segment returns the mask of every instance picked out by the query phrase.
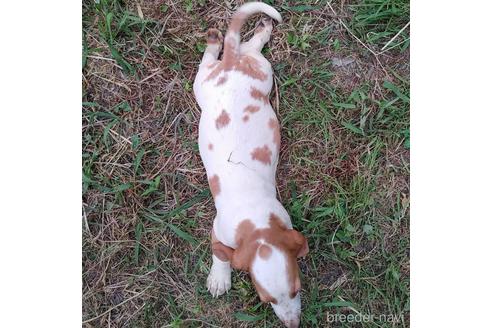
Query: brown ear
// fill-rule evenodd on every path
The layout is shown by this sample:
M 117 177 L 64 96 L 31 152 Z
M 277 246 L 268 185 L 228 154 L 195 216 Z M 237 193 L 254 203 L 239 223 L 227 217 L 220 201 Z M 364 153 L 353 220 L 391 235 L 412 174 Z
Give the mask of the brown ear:
M 306 238 L 299 232 L 295 230 L 289 230 L 290 237 L 293 241 L 295 245 L 294 244 L 294 249 L 297 253 L 297 257 L 303 257 L 307 255 L 309 251 L 309 247 Z
M 212 243 L 212 251 L 214 255 L 222 261 L 226 262 L 230 262 L 232 260 L 234 252 L 234 249 L 231 248 L 218 241 Z
M 249 271 L 249 262 L 250 262 L 246 255 L 244 251 L 243 252 L 238 248 L 237 252 L 232 256 L 231 265 L 234 269 L 245 271 Z
M 291 289 L 290 298 L 294 298 L 301 289 L 301 284 L 299 276 L 297 275 L 295 278 L 294 283 L 292 285 Z
M 251 263 L 258 247 L 258 242 L 252 241 L 248 238 L 253 232 L 255 228 L 254 224 L 247 218 L 240 223 L 236 229 L 236 240 L 237 246 L 234 252 L 231 263 L 232 267 L 236 269 L 245 271 L 249 271 Z
M 238 246 L 238 248 L 234 252 L 231 263 L 232 267 L 236 269 L 249 272 L 250 266 L 257 249 L 259 246 L 259 242 L 254 242 L 253 244 L 249 243 L 245 243 Z

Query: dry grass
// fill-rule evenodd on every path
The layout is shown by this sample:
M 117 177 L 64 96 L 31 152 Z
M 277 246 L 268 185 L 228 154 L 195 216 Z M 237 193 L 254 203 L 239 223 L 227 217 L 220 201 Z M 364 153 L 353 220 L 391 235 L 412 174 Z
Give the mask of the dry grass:
M 224 31 L 236 5 L 217 1 L 102 1 L 98 6 L 92 1 L 83 1 L 84 60 L 83 77 L 83 319 L 85 327 L 213 327 L 280 326 L 271 310 L 260 303 L 245 273 L 234 273 L 231 293 L 216 300 L 211 298 L 204 286 L 210 263 L 208 237 L 214 210 L 196 143 L 200 112 L 191 89 L 201 55 L 206 27 L 215 27 Z M 275 70 L 275 83 L 271 99 L 282 124 L 282 148 L 277 180 L 279 196 L 291 215 L 295 226 L 308 237 L 311 253 L 300 265 L 303 276 L 303 322 L 306 327 L 326 325 L 326 312 L 348 313 L 403 314 L 408 322 L 409 310 L 408 199 L 409 195 L 408 104 L 404 98 L 408 96 L 409 60 L 408 49 L 397 47 L 377 56 L 365 48 L 349 32 L 359 1 L 333 1 L 331 10 L 327 1 L 312 1 L 297 5 L 292 1 L 274 1 L 285 21 L 275 28 L 266 53 Z M 370 43 L 363 34 L 358 36 L 365 45 L 377 53 L 385 43 Z M 352 63 L 339 67 L 330 64 L 333 57 L 354 59 Z M 251 19 L 243 35 L 253 27 L 256 19 Z M 355 33 L 364 27 L 353 27 Z M 394 326 L 379 322 L 379 326 Z

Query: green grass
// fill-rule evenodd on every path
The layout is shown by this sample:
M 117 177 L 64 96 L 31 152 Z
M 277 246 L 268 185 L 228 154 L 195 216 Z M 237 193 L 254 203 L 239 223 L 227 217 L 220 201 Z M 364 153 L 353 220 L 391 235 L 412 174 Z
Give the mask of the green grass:
M 224 27 L 231 13 L 222 3 L 210 1 L 140 1 L 143 19 L 135 2 L 111 0 L 83 1 L 83 108 L 82 112 L 83 134 L 82 177 L 84 219 L 83 232 L 83 320 L 90 320 L 112 308 L 111 312 L 89 322 L 83 326 L 174 327 L 218 326 L 223 327 L 281 327 L 270 306 L 260 303 L 246 273 L 234 272 L 231 292 L 214 300 L 206 290 L 205 283 L 210 265 L 209 233 L 214 211 L 196 141 L 199 115 L 191 87 L 204 46 L 203 32 L 209 27 Z M 409 21 L 409 1 L 383 0 L 330 2 L 338 17 L 327 8 L 328 1 L 269 1 L 281 10 L 285 23 L 275 27 L 273 36 L 264 53 L 272 63 L 276 80 L 271 99 L 278 111 L 282 129 L 282 148 L 277 178 L 280 198 L 291 216 L 294 226 L 308 238 L 310 253 L 300 264 L 303 287 L 302 327 L 327 327 L 327 314 L 350 314 L 375 315 L 375 321 L 360 323 L 330 323 L 334 327 L 409 327 L 409 101 L 409 28 L 404 30 L 378 59 L 352 36 L 350 31 L 377 54 Z M 404 322 L 395 323 L 378 319 L 380 315 L 403 316 Z M 340 68 L 332 64 L 332 58 L 350 58 L 354 61 Z M 255 19 L 251 19 L 247 28 L 253 27 Z
M 409 22 L 410 4 L 408 1 L 394 0 L 365 0 L 349 5 L 354 13 L 351 26 L 361 39 L 371 45 L 376 46 L 379 50 Z M 390 46 L 397 46 L 400 51 L 407 49 L 410 43 L 409 33 L 409 29 L 403 32 Z

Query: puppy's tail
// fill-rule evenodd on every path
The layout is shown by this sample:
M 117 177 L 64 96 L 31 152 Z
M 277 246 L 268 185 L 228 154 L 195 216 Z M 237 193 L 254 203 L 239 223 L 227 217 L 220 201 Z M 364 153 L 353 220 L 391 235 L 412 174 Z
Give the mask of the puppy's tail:
M 280 13 L 271 6 L 261 2 L 249 2 L 244 4 L 234 13 L 225 38 L 224 47 L 224 54 L 223 59 L 225 67 L 232 65 L 239 54 L 240 38 L 240 32 L 241 28 L 249 17 L 254 14 L 262 12 L 273 18 L 280 23 L 282 20 Z

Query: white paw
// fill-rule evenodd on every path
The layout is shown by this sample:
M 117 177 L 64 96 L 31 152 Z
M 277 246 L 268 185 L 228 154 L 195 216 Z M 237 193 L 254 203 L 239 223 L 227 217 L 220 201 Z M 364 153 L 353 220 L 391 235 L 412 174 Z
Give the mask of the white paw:
M 261 22 L 265 27 L 269 27 L 272 28 L 272 23 L 273 19 L 270 17 L 262 17 Z
M 231 269 L 229 265 L 220 265 L 214 264 L 211 268 L 209 275 L 207 279 L 207 287 L 209 292 L 211 293 L 213 297 L 217 297 L 223 294 L 228 291 L 231 287 Z

